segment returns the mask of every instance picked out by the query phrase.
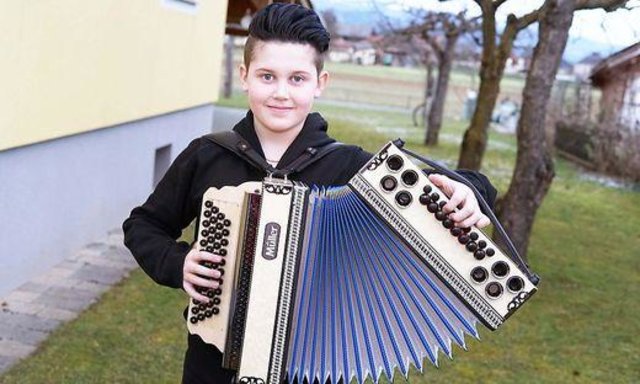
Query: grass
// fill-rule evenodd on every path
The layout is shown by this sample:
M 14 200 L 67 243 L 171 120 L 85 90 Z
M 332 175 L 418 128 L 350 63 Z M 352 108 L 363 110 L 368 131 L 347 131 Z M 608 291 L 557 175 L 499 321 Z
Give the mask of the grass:
M 636 338 L 640 333 L 640 309 L 637 298 L 640 294 L 640 194 L 606 187 L 582 179 L 578 170 L 568 162 L 558 160 L 557 176 L 548 195 L 538 213 L 529 250 L 530 265 L 543 277 L 539 293 L 517 314 L 495 333 L 481 329 L 482 342 L 468 339 L 468 352 L 454 350 L 454 362 L 440 355 L 440 368 L 428 367 L 424 376 L 414 372 L 410 376 L 411 383 L 635 383 L 640 377 L 640 347 Z M 18 364 L 0 379 L 4 383 L 174 383 L 179 381 L 186 336 L 181 314 L 187 298 L 181 292 L 155 286 L 144 274 L 137 270 L 125 281 L 104 295 L 103 299 L 72 322 L 55 331 L 33 356 Z M 444 126 L 441 145 L 436 148 L 421 147 L 422 131 L 411 126 L 407 112 L 362 110 L 329 104 L 319 104 L 318 109 L 331 123 L 331 132 L 338 140 L 359 144 L 372 152 L 390 138 L 404 137 L 409 147 L 453 165 L 458 153 L 458 142 L 465 127 L 464 123 L 450 121 Z M 507 189 L 515 157 L 515 139 L 510 136 L 492 132 L 483 170 L 503 193 Z M 219 104 L 234 106 L 247 105 L 240 94 Z M 395 382 L 406 382 L 397 376 Z

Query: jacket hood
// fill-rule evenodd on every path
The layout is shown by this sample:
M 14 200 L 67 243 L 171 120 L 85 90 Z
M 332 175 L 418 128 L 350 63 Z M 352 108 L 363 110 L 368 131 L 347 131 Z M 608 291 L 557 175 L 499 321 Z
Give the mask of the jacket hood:
M 303 154 L 306 149 L 310 147 L 318 148 L 336 141 L 327 135 L 328 124 L 319 113 L 311 113 L 307 116 L 302 129 L 283 155 L 278 164 L 277 168 L 282 168 L 289 164 Z M 265 156 L 254 127 L 254 116 L 250 109 L 244 118 L 234 126 L 233 130 L 239 134 L 264 158 Z

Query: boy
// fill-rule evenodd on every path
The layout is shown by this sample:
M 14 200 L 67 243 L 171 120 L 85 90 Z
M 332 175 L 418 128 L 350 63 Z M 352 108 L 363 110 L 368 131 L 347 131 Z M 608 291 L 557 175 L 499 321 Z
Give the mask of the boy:
M 328 81 L 328 73 L 323 70 L 323 54 L 328 50 L 329 36 L 314 12 L 298 5 L 275 3 L 257 13 L 251 24 L 240 74 L 243 89 L 247 92 L 250 111 L 233 129 L 267 162 L 278 169 L 286 168 L 310 148 L 321 148 L 336 141 L 327 135 L 327 124 L 318 113 L 310 113 L 315 98 L 320 96 Z M 188 243 L 176 242 L 182 230 L 197 216 L 203 193 L 210 187 L 235 186 L 247 181 L 261 181 L 266 176 L 264 172 L 234 153 L 206 139 L 197 138 L 176 159 L 161 182 L 143 205 L 134 209 L 124 223 L 125 243 L 145 272 L 159 284 L 183 289 L 191 298 L 202 301 L 210 300 L 196 291 L 196 286 L 218 288 L 219 272 L 200 265 L 201 261 L 220 262 L 220 256 L 192 249 Z M 289 178 L 311 185 L 344 185 L 371 158 L 370 154 L 355 146 L 343 145 L 301 171 L 290 174 Z M 189 335 L 183 373 L 183 383 L 230 383 L 234 373 L 221 368 L 222 355 L 216 348 L 203 342 L 198 336 Z M 452 199 L 444 209 L 447 213 L 460 206 L 450 217 L 461 227 L 488 225 L 489 221 L 481 212 L 474 196 L 468 187 L 440 175 L 433 174 L 428 177 Z M 495 199 L 496 192 L 484 176 L 466 171 L 465 176 L 472 181 L 490 203 Z

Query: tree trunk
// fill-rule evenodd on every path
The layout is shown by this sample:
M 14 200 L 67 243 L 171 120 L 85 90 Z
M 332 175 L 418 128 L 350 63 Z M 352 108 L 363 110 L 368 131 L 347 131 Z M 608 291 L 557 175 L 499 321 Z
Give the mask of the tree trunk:
M 545 133 L 545 118 L 554 80 L 566 45 L 569 29 L 572 23 L 575 0 L 546 0 L 539 22 L 539 39 L 535 49 L 523 92 L 523 105 L 517 129 L 517 160 L 510 187 L 498 207 L 498 215 L 502 223 L 521 255 L 525 258 L 532 227 L 536 213 L 548 191 L 554 176 L 554 168 L 553 161 Z
M 427 134 L 425 144 L 429 146 L 436 146 L 438 143 L 438 137 L 442 124 L 445 104 L 448 88 L 448 84 L 452 67 L 455 47 L 458 38 L 458 34 L 447 36 L 446 44 L 444 50 L 439 58 L 437 83 L 434 97 L 431 106 L 428 117 Z
M 507 20 L 507 24 L 501 36 L 499 45 L 495 45 L 495 10 L 489 1 L 483 9 L 483 49 L 480 73 L 480 84 L 476 107 L 469 126 L 464 135 L 457 167 L 459 169 L 479 170 L 486 147 L 490 121 L 500 90 L 500 83 L 506 64 L 519 29 L 518 24 L 519 20 L 512 16 Z
M 424 99 L 424 107 L 422 110 L 422 116 L 420 116 L 425 133 L 424 143 L 427 143 L 429 131 L 428 130 L 428 118 L 430 109 L 432 104 L 433 96 L 434 81 L 433 74 L 433 63 L 427 59 L 426 68 L 426 79 Z

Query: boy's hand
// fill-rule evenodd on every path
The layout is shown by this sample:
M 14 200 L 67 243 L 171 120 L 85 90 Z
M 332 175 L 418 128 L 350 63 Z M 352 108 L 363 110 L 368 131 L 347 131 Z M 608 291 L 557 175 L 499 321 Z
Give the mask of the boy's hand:
M 219 271 L 211 268 L 206 267 L 200 262 L 207 262 L 218 263 L 222 260 L 222 256 L 212 254 L 212 253 L 192 249 L 185 258 L 183 269 L 183 288 L 190 297 L 201 302 L 210 302 L 209 298 L 202 294 L 197 292 L 196 287 L 210 288 L 215 289 L 219 287 L 219 283 L 217 280 L 221 275 Z
M 481 212 L 478 202 L 472 190 L 464 184 L 453 180 L 443 175 L 437 174 L 432 174 L 428 176 L 430 181 L 443 191 L 449 199 L 449 202 L 443 207 L 443 211 L 448 214 L 458 208 L 457 212 L 452 213 L 449 217 L 454 222 L 457 227 L 465 228 L 474 225 L 479 228 L 485 227 L 490 224 L 489 218 Z

